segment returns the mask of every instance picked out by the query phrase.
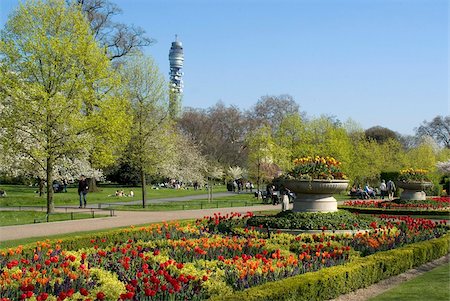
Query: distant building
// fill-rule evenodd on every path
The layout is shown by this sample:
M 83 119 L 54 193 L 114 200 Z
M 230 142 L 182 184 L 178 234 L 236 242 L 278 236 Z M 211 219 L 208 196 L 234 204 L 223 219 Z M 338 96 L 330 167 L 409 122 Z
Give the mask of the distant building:
M 181 111 L 181 102 L 183 90 L 183 82 L 182 78 L 183 74 L 181 71 L 184 61 L 184 57 L 182 43 L 178 40 L 176 35 L 175 41 L 172 43 L 169 54 L 170 70 L 170 78 L 169 101 L 169 111 L 171 118 L 178 118 Z

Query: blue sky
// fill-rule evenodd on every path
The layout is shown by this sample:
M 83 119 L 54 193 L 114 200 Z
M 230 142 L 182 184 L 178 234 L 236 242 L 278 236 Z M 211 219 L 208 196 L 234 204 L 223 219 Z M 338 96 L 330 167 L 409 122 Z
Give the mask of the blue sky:
M 268 0 L 111 0 L 124 10 L 117 20 L 142 27 L 157 43 L 146 49 L 146 53 L 154 57 L 162 73 L 168 78 L 168 51 L 176 33 L 183 44 L 185 53 L 183 106 L 208 108 L 220 100 L 227 105 L 235 105 L 242 109 L 249 109 L 263 95 L 290 94 L 310 117 L 326 114 L 335 116 L 342 121 L 351 118 L 365 128 L 377 125 L 387 127 L 402 134 L 414 134 L 414 128 L 438 115 L 450 115 L 448 92 L 449 79 L 448 74 L 449 6 L 446 0 Z M 14 0 L 0 0 L 0 23 L 4 24 L 10 11 L 19 2 Z

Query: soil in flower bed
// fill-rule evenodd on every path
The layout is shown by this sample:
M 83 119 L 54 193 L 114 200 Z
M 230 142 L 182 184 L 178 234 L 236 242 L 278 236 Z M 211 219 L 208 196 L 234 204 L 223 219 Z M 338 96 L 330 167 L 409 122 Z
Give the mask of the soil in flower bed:
M 370 226 L 376 219 L 369 216 L 362 216 L 345 211 L 341 211 L 324 213 L 306 212 L 300 212 L 286 211 L 270 216 L 254 216 L 247 221 L 248 226 L 283 229 L 317 230 L 349 230 L 368 229 Z

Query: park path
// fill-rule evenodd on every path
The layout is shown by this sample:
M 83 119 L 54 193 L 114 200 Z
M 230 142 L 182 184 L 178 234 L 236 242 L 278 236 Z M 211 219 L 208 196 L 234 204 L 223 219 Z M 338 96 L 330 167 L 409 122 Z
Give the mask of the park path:
M 205 216 L 209 216 L 219 212 L 223 214 L 234 212 L 245 213 L 249 211 L 256 212 L 254 211 L 281 210 L 281 205 L 255 205 L 257 206 L 206 209 L 171 211 L 115 211 L 115 216 L 102 218 L 75 220 L 57 222 L 32 224 L 8 226 L 0 227 L 0 241 L 4 241 L 27 238 L 38 237 L 43 237 L 60 234 L 68 234 L 76 232 L 85 231 L 103 230 L 107 229 L 152 223 L 156 222 L 187 219 L 194 219 L 201 218 Z

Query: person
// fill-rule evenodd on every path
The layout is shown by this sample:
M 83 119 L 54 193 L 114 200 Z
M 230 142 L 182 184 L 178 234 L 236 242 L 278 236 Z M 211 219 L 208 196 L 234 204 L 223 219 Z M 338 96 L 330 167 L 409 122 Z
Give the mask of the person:
M 134 197 L 134 193 L 131 189 L 129 196 L 130 197 Z
M 384 178 L 381 182 L 380 187 L 381 199 L 385 199 L 383 198 L 388 195 L 387 188 Z
M 388 181 L 386 187 L 387 185 L 388 196 L 389 200 L 393 200 L 394 194 L 394 193 L 396 189 L 394 182 L 391 180 Z
M 371 197 L 375 198 L 376 195 L 375 192 L 372 187 L 370 187 L 368 183 L 367 183 L 364 190 L 367 194 L 370 198 Z
M 7 195 L 5 190 L 1 189 L 0 190 L 0 197 L 6 197 Z
M 67 181 L 64 177 L 62 181 L 63 183 L 63 192 L 66 193 L 67 193 Z
M 360 185 L 358 185 L 357 192 L 357 196 L 361 199 L 368 199 L 369 197 L 369 195 L 362 189 Z
M 284 187 L 283 187 L 280 192 L 282 196 L 282 211 L 284 211 L 288 210 L 289 206 L 289 194 L 290 192 L 288 188 Z
M 87 203 L 86 196 L 88 192 L 88 183 L 86 177 L 83 175 L 81 175 L 79 181 L 78 185 L 79 203 L 80 204 L 79 208 L 80 208 L 84 207 L 85 209 Z

